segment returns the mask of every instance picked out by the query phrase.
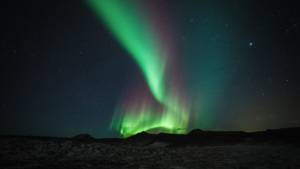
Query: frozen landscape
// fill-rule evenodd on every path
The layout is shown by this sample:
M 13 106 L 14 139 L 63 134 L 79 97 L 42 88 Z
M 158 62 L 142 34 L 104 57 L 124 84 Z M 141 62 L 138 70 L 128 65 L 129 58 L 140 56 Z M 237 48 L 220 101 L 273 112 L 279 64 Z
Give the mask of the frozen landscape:
M 262 132 L 247 133 L 241 132 L 212 132 L 196 129 L 185 135 L 178 135 L 161 133 L 156 135 L 143 132 L 125 139 L 95 139 L 86 134 L 81 135 L 71 138 L 42 137 L 28 136 L 0 136 L 0 168 L 92 168 L 134 168 L 138 169 L 155 168 L 185 169 L 190 168 L 231 168 L 242 169 L 259 168 L 263 169 L 270 168 L 300 168 L 300 159 L 299 134 L 300 128 L 292 128 L 288 129 L 269 130 Z

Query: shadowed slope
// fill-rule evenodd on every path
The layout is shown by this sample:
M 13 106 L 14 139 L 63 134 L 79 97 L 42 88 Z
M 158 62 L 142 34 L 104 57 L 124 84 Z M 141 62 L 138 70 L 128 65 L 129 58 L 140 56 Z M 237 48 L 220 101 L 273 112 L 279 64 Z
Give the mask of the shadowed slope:
M 161 146 L 174 147 L 200 146 L 221 146 L 225 145 L 246 144 L 262 144 L 266 143 L 277 144 L 291 144 L 299 146 L 300 144 L 300 128 L 288 128 L 286 129 L 279 129 L 263 131 L 255 132 L 248 133 L 240 131 L 203 131 L 199 129 L 195 129 L 185 135 L 183 134 L 169 134 L 163 133 L 155 134 L 151 134 L 144 132 L 139 133 L 130 137 L 124 140 L 128 143 L 140 145 L 157 145 L 162 142 Z

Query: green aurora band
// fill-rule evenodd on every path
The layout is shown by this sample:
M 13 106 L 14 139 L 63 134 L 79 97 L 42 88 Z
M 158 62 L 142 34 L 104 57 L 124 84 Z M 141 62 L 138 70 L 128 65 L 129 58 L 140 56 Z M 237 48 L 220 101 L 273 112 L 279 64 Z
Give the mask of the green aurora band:
M 161 101 L 163 100 L 164 92 L 163 76 L 164 70 L 164 61 L 159 57 L 158 44 L 156 40 L 154 39 L 155 35 L 153 31 L 146 31 L 151 26 L 146 23 L 142 21 L 145 19 L 138 17 L 142 15 L 134 12 L 132 9 L 136 9 L 133 5 L 129 6 L 132 1 L 112 0 L 87 0 L 94 11 L 106 25 L 112 33 L 120 42 L 124 47 L 128 51 L 138 64 L 143 72 L 150 88 L 153 94 L 157 100 Z
M 139 66 L 142 71 L 150 91 L 150 95 L 142 93 L 148 87 L 142 86 L 143 89 L 136 91 L 138 93 L 131 94 L 140 97 L 130 102 L 130 105 L 124 103 L 129 97 L 125 97 L 117 107 L 110 127 L 119 131 L 125 137 L 135 134 L 142 131 L 174 133 L 181 134 L 186 133 L 189 120 L 189 106 L 185 104 L 183 97 L 179 95 L 179 90 L 173 90 L 177 87 L 176 80 L 169 77 L 172 71 L 170 67 L 174 66 L 170 54 L 169 49 L 165 49 L 157 33 L 156 25 L 150 22 L 150 18 L 146 17 L 145 11 L 138 11 L 143 8 L 137 3 L 140 1 L 106 0 L 86 0 L 91 8 L 116 38 L 130 54 Z

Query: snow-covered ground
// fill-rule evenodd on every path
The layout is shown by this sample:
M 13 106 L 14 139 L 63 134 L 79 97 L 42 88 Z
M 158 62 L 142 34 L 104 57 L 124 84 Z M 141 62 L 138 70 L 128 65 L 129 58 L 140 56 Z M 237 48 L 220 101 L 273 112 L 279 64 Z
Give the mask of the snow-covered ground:
M 199 168 L 203 169 L 208 168 L 226 168 L 249 169 L 253 168 L 258 169 L 263 169 L 268 168 L 272 169 L 281 168 L 300 169 L 300 148 L 292 145 L 271 145 L 267 144 L 261 145 L 247 145 L 219 146 L 196 147 L 174 148 L 163 148 L 163 143 L 155 144 L 151 146 L 137 146 L 125 144 L 120 145 L 109 145 L 94 141 L 87 141 L 53 138 L 47 139 L 8 137 L 0 137 L 0 168 L 66 168 L 128 168 L 132 169 L 137 168 L 171 168 L 176 169 L 195 168 Z

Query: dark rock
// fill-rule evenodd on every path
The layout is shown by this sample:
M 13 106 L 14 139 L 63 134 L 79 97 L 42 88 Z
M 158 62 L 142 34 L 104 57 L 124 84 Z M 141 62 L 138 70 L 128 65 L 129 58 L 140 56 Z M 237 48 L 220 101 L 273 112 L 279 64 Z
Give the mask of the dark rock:
M 204 130 L 198 129 L 194 129 L 187 134 L 188 135 L 193 136 L 201 134 L 203 131 Z
M 88 134 L 82 134 L 72 137 L 74 139 L 90 139 L 88 140 L 95 139 Z
M 124 142 L 127 143 L 138 145 L 149 145 L 151 142 L 152 138 L 156 136 L 156 134 L 150 134 L 144 131 L 139 133 L 138 133 L 125 139 Z

